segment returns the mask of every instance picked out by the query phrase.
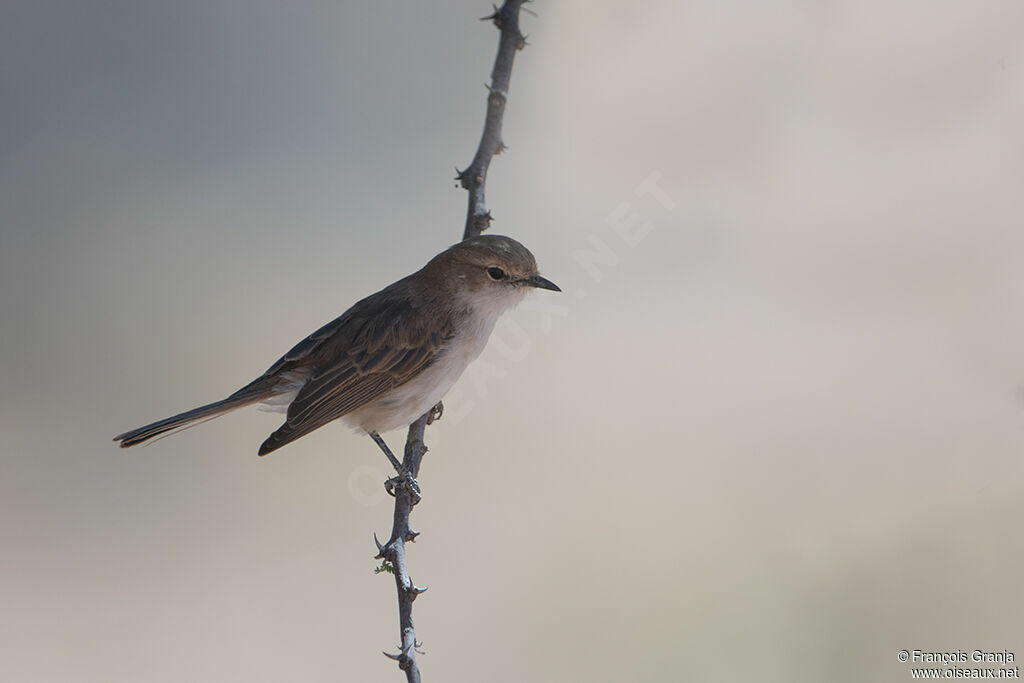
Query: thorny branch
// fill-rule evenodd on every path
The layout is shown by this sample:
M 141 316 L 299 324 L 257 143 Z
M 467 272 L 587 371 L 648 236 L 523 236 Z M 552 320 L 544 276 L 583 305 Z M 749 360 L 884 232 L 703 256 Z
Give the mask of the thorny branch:
M 484 20 L 492 21 L 500 33 L 499 45 L 488 90 L 485 124 L 477 150 L 470 165 L 456 176 L 468 193 L 468 205 L 463 240 L 478 235 L 488 228 L 492 219 L 485 202 L 485 188 L 487 172 L 492 158 L 505 148 L 501 135 L 502 124 L 515 53 L 527 44 L 519 28 L 519 11 L 526 0 L 507 0 Z M 388 543 L 382 544 L 375 538 L 378 550 L 377 558 L 390 564 L 395 578 L 399 610 L 401 644 L 399 654 L 383 653 L 398 662 L 409 683 L 419 683 L 420 677 L 416 656 L 420 644 L 416 639 L 412 616 L 412 602 L 426 589 L 415 586 L 409 576 L 406 558 L 406 542 L 414 541 L 418 533 L 410 528 L 409 517 L 414 503 L 407 487 L 395 487 L 395 501 L 392 532 Z M 410 425 L 402 464 L 413 478 L 417 478 L 423 456 L 428 451 L 424 441 L 425 427 L 441 417 L 443 408 L 440 403 Z
M 468 192 L 468 204 L 463 239 L 479 235 L 489 227 L 492 217 L 485 204 L 485 188 L 487 173 L 492 157 L 505 149 L 501 134 L 504 111 L 508 93 L 515 53 L 526 45 L 525 38 L 519 29 L 519 12 L 524 0 L 506 0 L 500 9 L 496 8 L 492 14 L 483 19 L 493 21 L 500 31 L 499 46 L 491 76 L 491 82 L 488 87 L 487 108 L 483 132 L 476 152 L 470 165 L 458 173 L 456 178 Z
M 395 503 L 391 539 L 384 545 L 375 538 L 378 550 L 377 558 L 390 563 L 395 579 L 398 598 L 401 638 L 400 652 L 396 655 L 384 653 L 388 657 L 396 660 L 410 682 L 420 682 L 420 676 L 415 657 L 419 644 L 416 640 L 412 616 L 412 604 L 416 597 L 427 589 L 415 586 L 409 576 L 406 559 L 406 542 L 414 541 L 418 533 L 410 528 L 409 517 L 414 503 L 409 487 L 397 486 L 395 490 Z M 425 427 L 439 417 L 444 409 L 440 403 L 410 425 L 402 464 L 414 478 L 418 476 L 420 465 L 427 448 L 423 441 Z

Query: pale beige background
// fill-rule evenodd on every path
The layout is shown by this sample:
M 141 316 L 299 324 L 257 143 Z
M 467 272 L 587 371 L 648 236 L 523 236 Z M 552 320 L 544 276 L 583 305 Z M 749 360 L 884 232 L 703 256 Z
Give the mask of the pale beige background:
M 411 560 L 414 580 L 432 588 L 416 605 L 425 681 L 902 681 L 911 677 L 897 650 L 1011 650 L 1023 659 L 1024 456 L 1024 6 L 1019 2 L 706 2 L 536 3 L 524 23 L 532 44 L 517 61 L 505 130 L 509 152 L 496 160 L 488 192 L 496 229 L 525 241 L 565 294 L 536 293 L 449 400 L 450 416 L 431 431 Z M 109 440 L 117 432 L 227 394 L 353 301 L 415 268 L 459 236 L 465 197 L 450 178 L 476 146 L 496 32 L 478 21 L 488 3 L 15 2 L 0 9 L 0 532 L 0 681 L 397 681 L 401 676 L 379 653 L 398 642 L 392 579 L 374 575 L 372 534 L 389 530 L 390 507 L 377 486 L 388 471 L 371 441 L 328 427 L 263 460 L 254 452 L 279 419 L 250 409 L 141 449 L 120 452 Z M 654 177 L 672 204 L 634 188 Z M 612 226 L 626 220 L 641 237 L 629 246 Z

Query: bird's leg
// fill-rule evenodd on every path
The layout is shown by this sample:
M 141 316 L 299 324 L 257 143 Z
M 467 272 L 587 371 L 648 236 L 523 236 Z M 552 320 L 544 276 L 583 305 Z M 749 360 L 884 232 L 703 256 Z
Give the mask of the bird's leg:
M 398 473 L 405 475 L 407 473 L 402 464 L 392 452 L 383 439 L 376 431 L 371 431 L 367 433 L 374 440 L 384 453 Z
M 385 487 L 389 494 L 395 496 L 395 486 L 400 483 L 406 487 L 409 491 L 414 505 L 421 500 L 421 496 L 418 483 L 392 452 L 383 439 L 376 431 L 371 431 L 367 433 L 374 440 L 384 453 L 398 473 L 399 476 L 388 479 L 385 483 Z

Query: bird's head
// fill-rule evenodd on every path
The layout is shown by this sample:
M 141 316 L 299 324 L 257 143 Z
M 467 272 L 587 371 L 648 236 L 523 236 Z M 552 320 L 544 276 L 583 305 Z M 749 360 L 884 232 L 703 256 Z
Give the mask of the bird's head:
M 457 243 L 434 258 L 427 267 L 436 275 L 443 277 L 460 297 L 465 297 L 476 308 L 486 307 L 496 309 L 498 313 L 518 303 L 529 289 L 536 288 L 561 291 L 559 287 L 539 274 L 535 258 L 527 248 L 514 239 L 499 235 L 480 235 Z

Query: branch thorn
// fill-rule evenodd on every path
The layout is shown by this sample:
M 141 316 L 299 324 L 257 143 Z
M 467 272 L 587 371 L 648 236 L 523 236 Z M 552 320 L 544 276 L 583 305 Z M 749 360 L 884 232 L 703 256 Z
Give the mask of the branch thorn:
M 499 9 L 496 5 L 492 4 L 493 13 L 489 15 L 480 19 L 482 21 L 493 21 L 494 25 L 500 28 L 502 23 L 503 18 Z

